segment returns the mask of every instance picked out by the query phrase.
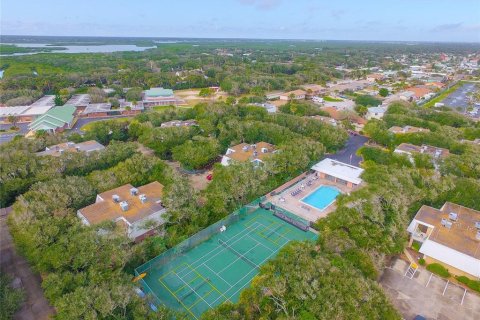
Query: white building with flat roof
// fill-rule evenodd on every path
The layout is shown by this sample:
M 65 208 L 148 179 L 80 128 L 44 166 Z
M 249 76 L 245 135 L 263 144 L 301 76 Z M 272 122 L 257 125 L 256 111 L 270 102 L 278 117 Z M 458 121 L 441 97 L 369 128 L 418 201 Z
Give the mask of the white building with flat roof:
M 335 160 L 327 158 L 312 166 L 312 170 L 316 171 L 317 175 L 321 178 L 329 180 L 346 186 L 352 188 L 360 185 L 363 181 L 360 177 L 364 170 L 364 169 L 354 166 Z

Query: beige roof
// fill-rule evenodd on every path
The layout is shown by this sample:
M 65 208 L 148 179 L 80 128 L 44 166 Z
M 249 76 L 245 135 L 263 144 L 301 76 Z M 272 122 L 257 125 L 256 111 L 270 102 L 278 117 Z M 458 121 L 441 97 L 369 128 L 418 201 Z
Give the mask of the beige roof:
M 130 183 L 111 190 L 98 194 L 96 203 L 78 210 L 88 221 L 92 225 L 98 224 L 105 221 L 115 221 L 122 217 L 130 223 L 143 219 L 163 209 L 160 201 L 163 194 L 163 190 L 164 186 L 158 182 L 153 182 L 137 188 L 138 192 L 137 195 L 132 195 L 130 191 L 133 187 Z M 112 200 L 114 195 L 119 195 L 120 202 L 125 201 L 128 203 L 128 211 L 123 211 L 119 203 Z M 147 197 L 146 203 L 142 203 L 139 196 L 143 194 Z
M 225 156 L 234 160 L 242 162 L 251 161 L 258 159 L 263 160 L 275 151 L 275 146 L 271 144 L 264 142 L 259 142 L 254 145 L 250 144 L 242 143 L 232 147 L 229 147 L 229 149 L 235 151 Z M 262 152 L 263 147 L 267 149 L 266 153 Z
M 480 211 L 464 207 L 447 201 L 440 209 L 433 208 L 425 205 L 420 208 L 415 217 L 415 220 L 428 224 L 434 227 L 433 231 L 429 238 L 431 240 L 473 257 L 480 259 L 480 240 L 476 239 L 477 228 L 475 227 L 475 223 L 480 221 Z M 442 226 L 442 218 L 448 220 L 451 212 L 458 214 L 458 220 L 454 222 L 450 229 Z
M 303 90 L 298 89 L 293 91 L 292 91 L 284 93 L 283 95 L 282 93 L 282 96 L 286 96 L 288 97 L 292 94 L 296 96 L 299 95 L 304 95 L 307 93 Z
M 94 140 L 90 140 L 83 142 L 79 143 L 67 142 L 47 147 L 45 151 L 36 153 L 37 155 L 42 156 L 46 155 L 55 156 L 60 156 L 64 152 L 84 152 L 88 153 L 93 151 L 97 151 L 105 149 L 103 145 Z
M 430 130 L 428 129 L 411 126 L 406 126 L 402 127 L 396 126 L 391 126 L 393 127 L 389 128 L 389 131 L 396 134 L 413 133 L 426 132 L 430 132 Z
M 409 153 L 415 152 L 420 153 L 428 154 L 434 157 L 439 157 L 443 158 L 448 157 L 450 153 L 448 149 L 441 148 L 427 145 L 417 146 L 412 144 L 406 143 L 402 143 L 398 146 L 397 146 L 395 150 L 397 150 Z

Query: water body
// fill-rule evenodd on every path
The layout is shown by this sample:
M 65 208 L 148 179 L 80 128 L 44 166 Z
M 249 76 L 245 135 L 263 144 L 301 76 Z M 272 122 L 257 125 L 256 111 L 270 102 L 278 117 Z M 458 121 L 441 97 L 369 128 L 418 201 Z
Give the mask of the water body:
M 0 79 L 3 78 L 4 72 L 4 70 L 0 70 Z
M 60 44 L 59 45 L 55 45 L 44 43 L 7 43 L 10 45 L 15 45 L 19 47 L 42 48 L 57 47 L 66 48 L 63 50 L 54 50 L 42 52 L 32 52 L 24 53 L 4 54 L 0 56 L 12 56 L 29 55 L 41 53 L 108 53 L 126 51 L 144 51 L 148 49 L 156 48 L 156 46 L 146 47 L 141 47 L 134 45 L 93 45 L 70 45 L 64 46 Z

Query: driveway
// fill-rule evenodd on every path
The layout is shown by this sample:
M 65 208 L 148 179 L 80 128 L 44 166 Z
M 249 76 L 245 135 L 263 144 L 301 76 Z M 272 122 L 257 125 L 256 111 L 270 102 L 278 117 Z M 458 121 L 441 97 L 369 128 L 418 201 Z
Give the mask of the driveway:
M 391 267 L 386 268 L 381 276 L 380 283 L 387 295 L 405 319 L 412 319 L 417 315 L 422 315 L 428 319 L 448 319 L 455 320 L 459 319 L 468 320 L 480 319 L 480 296 L 473 292 L 450 282 L 433 274 L 422 267 L 417 271 L 411 279 L 404 275 L 410 264 L 400 259 L 396 259 Z
M 12 207 L 0 209 L 0 268 L 1 272 L 11 275 L 15 280 L 21 284 L 25 292 L 26 300 L 21 308 L 15 314 L 13 320 L 40 320 L 49 319 L 54 313 L 54 309 L 50 306 L 43 293 L 41 286 L 41 277 L 37 274 L 33 273 L 27 261 L 21 256 L 17 254 L 6 222 L 8 214 Z
M 28 127 L 28 123 L 20 123 L 16 125 L 21 129 L 19 131 L 12 133 L 0 133 L 0 144 L 5 143 L 10 141 L 17 135 L 24 135 L 29 132 Z M 11 124 L 0 124 L 0 130 L 8 130 L 11 126 Z
M 336 153 L 327 155 L 327 157 L 335 160 L 356 166 L 358 166 L 362 160 L 362 158 L 356 155 L 357 150 L 363 146 L 368 140 L 368 138 L 360 135 L 354 135 L 350 134 L 345 147 L 337 152 Z

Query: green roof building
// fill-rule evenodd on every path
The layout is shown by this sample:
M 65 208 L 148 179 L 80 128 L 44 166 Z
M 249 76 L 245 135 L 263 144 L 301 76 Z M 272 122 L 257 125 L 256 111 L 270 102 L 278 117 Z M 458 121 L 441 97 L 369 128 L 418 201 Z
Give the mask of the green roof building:
M 156 88 L 150 88 L 150 89 L 145 91 L 145 96 L 148 97 L 170 97 L 174 95 L 172 89 Z
M 76 109 L 73 105 L 65 105 L 63 106 L 59 106 L 52 108 L 34 121 L 29 125 L 29 129 L 34 131 L 43 130 L 51 132 L 63 131 L 61 130 L 65 129 L 70 129 L 73 124 L 74 116 Z

